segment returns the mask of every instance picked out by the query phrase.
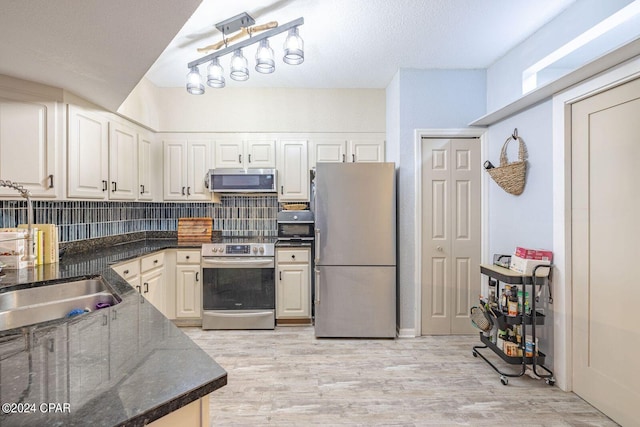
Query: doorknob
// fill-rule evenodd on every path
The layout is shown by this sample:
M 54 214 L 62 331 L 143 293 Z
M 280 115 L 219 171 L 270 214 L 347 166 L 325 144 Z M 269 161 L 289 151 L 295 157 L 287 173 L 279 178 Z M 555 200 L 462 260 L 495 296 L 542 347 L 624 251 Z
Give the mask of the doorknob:
M 442 252 L 443 252 L 443 247 L 439 246 L 437 246 L 436 249 L 437 251 Z

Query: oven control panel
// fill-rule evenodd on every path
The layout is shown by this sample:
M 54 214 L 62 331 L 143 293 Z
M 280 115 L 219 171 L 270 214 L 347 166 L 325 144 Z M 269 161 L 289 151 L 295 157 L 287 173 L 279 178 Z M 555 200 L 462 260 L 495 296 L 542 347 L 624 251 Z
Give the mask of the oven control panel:
M 205 257 L 228 256 L 274 256 L 274 245 L 272 244 L 253 243 L 249 244 L 217 244 L 204 244 L 202 247 L 202 256 Z

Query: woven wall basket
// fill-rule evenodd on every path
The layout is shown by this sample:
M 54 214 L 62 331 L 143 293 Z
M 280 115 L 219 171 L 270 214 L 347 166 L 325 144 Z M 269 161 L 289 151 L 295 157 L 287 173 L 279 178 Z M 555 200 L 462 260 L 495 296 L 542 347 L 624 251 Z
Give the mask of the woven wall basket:
M 510 141 L 514 139 L 511 135 L 503 145 L 500 156 L 500 165 L 496 167 L 487 170 L 494 181 L 504 190 L 508 193 L 514 195 L 520 195 L 524 190 L 526 171 L 526 157 L 527 153 L 525 144 L 520 137 L 516 137 L 519 143 L 518 157 L 518 161 L 509 162 L 507 156 L 507 148 Z

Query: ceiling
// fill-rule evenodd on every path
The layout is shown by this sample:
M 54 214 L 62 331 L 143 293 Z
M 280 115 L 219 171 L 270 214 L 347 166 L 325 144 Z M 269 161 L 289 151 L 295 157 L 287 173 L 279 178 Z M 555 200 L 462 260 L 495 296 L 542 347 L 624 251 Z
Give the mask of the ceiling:
M 252 69 L 254 50 L 248 48 L 244 51 L 250 65 L 250 79 L 244 83 L 227 79 L 227 87 L 364 88 L 385 88 L 399 68 L 433 69 L 486 68 L 561 12 L 576 0 L 222 0 L 55 0 L 3 0 L 0 29 L 0 73 L 66 89 L 114 111 L 144 75 L 159 87 L 184 87 L 187 63 L 202 56 L 195 49 L 219 41 L 222 35 L 215 27 L 216 23 L 246 11 L 260 24 L 275 20 L 282 24 L 300 17 L 305 17 L 299 33 L 305 42 L 305 62 L 298 66 L 290 66 L 277 59 L 275 73 L 263 76 Z M 271 43 L 277 58 L 281 58 L 285 34 L 280 34 Z M 224 57 L 221 62 L 227 73 L 229 57 Z

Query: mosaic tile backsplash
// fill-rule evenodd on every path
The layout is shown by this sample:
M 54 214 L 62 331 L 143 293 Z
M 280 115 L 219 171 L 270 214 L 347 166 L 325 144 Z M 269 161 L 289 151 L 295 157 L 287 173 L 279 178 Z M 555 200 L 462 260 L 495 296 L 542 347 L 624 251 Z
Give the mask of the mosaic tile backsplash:
M 213 230 L 221 230 L 223 236 L 269 236 L 274 238 L 277 234 L 276 219 L 279 205 L 276 196 L 221 196 L 221 204 L 205 203 L 172 203 L 126 202 L 62 201 L 32 201 L 34 212 L 34 223 L 53 223 L 59 226 L 60 243 L 145 231 L 176 231 L 179 217 L 213 217 Z M 26 201 L 18 200 L 0 200 L 0 227 L 14 227 L 22 223 L 27 223 Z

